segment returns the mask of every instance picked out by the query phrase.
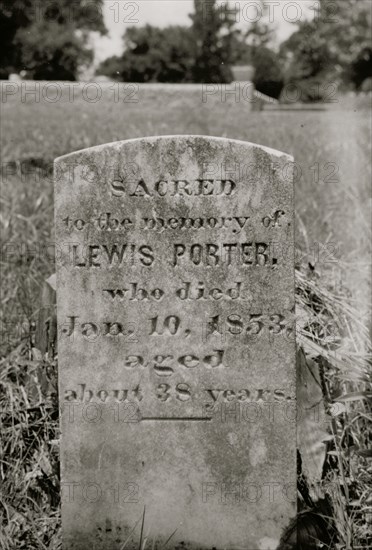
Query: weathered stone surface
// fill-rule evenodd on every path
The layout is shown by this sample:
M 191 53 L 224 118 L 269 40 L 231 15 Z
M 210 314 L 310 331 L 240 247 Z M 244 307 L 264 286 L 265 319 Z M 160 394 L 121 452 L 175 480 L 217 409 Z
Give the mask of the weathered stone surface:
M 57 260 L 57 297 L 59 332 L 59 368 L 62 440 L 61 445 L 63 535 L 65 550 L 137 549 L 147 536 L 146 547 L 159 549 L 170 539 L 166 548 L 263 550 L 276 548 L 282 530 L 295 513 L 296 475 L 295 458 L 296 436 L 294 417 L 295 380 L 293 219 L 292 159 L 288 155 L 245 142 L 197 136 L 177 136 L 139 139 L 93 147 L 55 160 Z M 145 509 L 142 539 L 140 527 Z
M 255 68 L 250 65 L 235 65 L 237 66 L 232 66 L 231 70 L 232 70 L 234 82 L 235 81 L 252 82 L 254 76 Z

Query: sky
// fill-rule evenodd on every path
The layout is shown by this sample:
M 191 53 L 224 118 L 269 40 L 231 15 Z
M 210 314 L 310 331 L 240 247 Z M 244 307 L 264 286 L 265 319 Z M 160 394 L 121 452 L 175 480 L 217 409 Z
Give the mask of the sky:
M 103 15 L 109 35 L 105 37 L 95 36 L 93 44 L 95 52 L 95 64 L 113 55 L 120 55 L 123 50 L 122 35 L 129 26 L 150 24 L 161 27 L 169 25 L 190 25 L 189 14 L 193 12 L 193 0 L 104 0 Z M 311 6 L 318 4 L 317 0 L 299 0 L 295 1 L 283 0 L 270 0 L 266 1 L 269 11 L 266 17 L 270 17 L 270 23 L 276 30 L 278 43 L 287 38 L 297 27 L 292 23 L 312 16 Z M 229 5 L 240 7 L 238 26 L 247 27 L 249 23 L 263 17 L 258 0 L 229 0 Z M 226 4 L 226 0 L 218 0 L 219 5 Z

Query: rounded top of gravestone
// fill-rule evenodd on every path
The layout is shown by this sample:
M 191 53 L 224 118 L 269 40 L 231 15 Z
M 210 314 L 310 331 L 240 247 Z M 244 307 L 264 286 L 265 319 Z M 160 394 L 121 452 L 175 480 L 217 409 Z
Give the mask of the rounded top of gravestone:
M 86 153 L 92 154 L 101 152 L 106 149 L 110 149 L 118 151 L 128 145 L 141 145 L 141 143 L 155 146 L 161 142 L 166 143 L 172 142 L 180 144 L 182 143 L 188 148 L 201 150 L 207 146 L 215 144 L 220 146 L 224 143 L 226 147 L 233 146 L 242 146 L 250 148 L 252 150 L 263 151 L 271 156 L 280 158 L 284 157 L 284 160 L 293 162 L 293 156 L 287 153 L 275 149 L 251 142 L 221 137 L 200 135 L 191 135 L 168 135 L 143 137 L 107 143 L 75 151 L 55 159 L 55 163 L 61 160 L 69 160 L 74 156 L 83 155 Z

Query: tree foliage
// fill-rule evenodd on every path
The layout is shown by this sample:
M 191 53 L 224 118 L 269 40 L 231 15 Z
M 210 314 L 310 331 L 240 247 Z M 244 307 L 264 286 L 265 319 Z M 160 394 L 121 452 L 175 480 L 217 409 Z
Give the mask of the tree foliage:
M 348 74 L 349 79 L 353 82 L 357 90 L 364 88 L 364 84 L 366 84 L 366 81 L 372 79 L 372 46 L 365 46 L 353 60 L 350 66 Z
M 171 26 L 161 29 L 150 25 L 128 28 L 124 36 L 124 52 L 122 56 L 115 56 L 103 62 L 97 71 L 110 77 L 127 81 L 148 82 L 199 82 L 220 83 L 229 82 L 233 79 L 230 67 L 235 64 L 251 64 L 255 70 L 254 82 L 258 90 L 277 98 L 285 83 L 296 83 L 302 91 L 302 100 L 319 100 L 332 95 L 334 82 L 352 82 L 356 88 L 361 87 L 365 79 L 371 76 L 372 45 L 370 35 L 370 18 L 369 0 L 343 0 L 337 3 L 330 0 L 321 0 L 313 6 L 314 11 L 313 18 L 296 22 L 297 29 L 281 46 L 279 54 L 272 46 L 273 30 L 264 18 L 246 25 L 237 25 L 239 12 L 237 3 L 223 4 L 215 0 L 194 0 L 194 13 L 190 15 L 192 27 Z M 264 14 L 265 3 L 259 0 Z
M 75 79 L 80 66 L 92 60 L 92 53 L 87 46 L 89 33 L 95 31 L 102 33 L 106 32 L 103 20 L 102 9 L 102 0 L 72 0 L 49 0 L 43 3 L 39 0 L 0 0 L 0 64 L 3 68 L 2 77 L 7 76 L 11 72 L 28 71 L 28 75 L 34 78 L 65 79 Z
M 281 53 L 286 65 L 286 82 L 298 82 L 306 86 L 306 82 L 322 82 L 325 88 L 331 82 L 353 83 L 357 87 L 361 84 L 360 79 L 361 74 L 368 73 L 368 68 L 361 62 L 361 73 L 358 74 L 358 60 L 363 52 L 368 52 L 372 45 L 371 32 L 371 5 L 369 0 L 342 0 L 342 2 L 336 2 L 328 0 L 320 0 L 314 9 L 314 15 L 312 19 L 298 23 L 298 29 L 282 44 Z M 367 57 L 366 62 L 370 63 Z M 350 69 L 354 66 L 354 71 Z
M 271 97 L 278 98 L 284 85 L 284 80 L 281 59 L 276 51 L 272 48 L 270 44 L 273 38 L 274 32 L 272 28 L 263 18 L 250 23 L 245 29 L 244 27 L 234 34 L 234 40 L 232 60 L 233 64 L 248 64 L 252 66 L 254 70 L 253 82 L 257 90 Z M 264 13 L 267 8 L 261 1 L 261 13 Z
M 222 4 L 212 0 L 195 0 L 195 13 L 190 16 L 192 23 L 191 27 L 169 26 L 163 29 L 149 25 L 128 28 L 124 36 L 124 52 L 122 56 L 114 56 L 104 61 L 98 68 L 97 73 L 125 81 L 148 82 L 199 82 L 220 83 L 232 81 L 231 64 L 253 64 L 257 69 L 257 83 L 259 88 L 266 93 L 270 92 L 277 96 L 282 86 L 282 79 L 276 54 L 266 46 L 271 38 L 270 28 L 262 22 L 253 23 L 246 29 L 236 29 L 238 10 L 232 7 L 221 9 Z
M 230 66 L 233 54 L 234 37 L 235 33 L 235 20 L 233 13 L 221 10 L 220 5 L 216 0 L 194 0 L 194 13 L 190 16 L 192 20 L 192 27 L 196 48 L 195 64 L 193 73 L 195 82 L 217 83 L 230 82 L 232 78 Z
M 234 30 L 235 20 L 221 12 L 216 0 L 194 0 L 195 13 L 190 16 L 192 23 L 191 27 L 181 26 L 169 26 L 165 28 L 160 28 L 149 25 L 141 27 L 129 27 L 124 34 L 124 54 L 119 58 L 115 56 L 103 61 L 97 72 L 116 79 L 119 73 L 123 81 L 148 82 L 206 82 L 213 83 L 230 82 L 232 78 L 230 67 L 232 56 L 232 48 L 235 39 Z
M 121 81 L 123 80 L 122 73 L 123 65 L 122 56 L 115 56 L 117 55 L 107 58 L 101 62 L 96 71 L 96 75 L 103 75 L 110 78 L 116 80 Z
M 194 56 L 194 44 L 189 28 L 180 26 L 170 26 L 163 28 L 147 25 L 143 27 L 131 27 L 127 29 L 124 38 L 125 49 L 122 57 L 120 73 L 123 81 L 146 82 L 192 82 L 192 72 Z
M 278 54 L 268 47 L 263 46 L 258 48 L 254 48 L 251 53 L 251 62 L 254 68 L 254 73 L 253 82 L 257 90 L 273 98 L 278 99 L 284 86 L 284 78 L 281 64 L 281 60 Z

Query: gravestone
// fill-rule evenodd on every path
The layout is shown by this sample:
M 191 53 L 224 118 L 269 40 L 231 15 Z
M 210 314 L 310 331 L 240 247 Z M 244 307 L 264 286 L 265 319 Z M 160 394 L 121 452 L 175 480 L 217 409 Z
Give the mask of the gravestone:
M 109 550 L 146 548 L 271 550 L 277 547 L 281 533 L 295 513 L 296 469 L 294 299 L 293 208 L 292 158 L 286 154 L 246 142 L 202 136 L 171 136 L 138 139 L 108 144 L 73 153 L 55 160 L 55 193 L 59 379 L 61 414 L 61 470 L 63 545 L 64 550 Z
M 253 66 L 251 65 L 237 65 L 231 67 L 232 72 L 234 81 L 245 82 L 250 82 L 252 83 L 254 76 L 255 70 Z

